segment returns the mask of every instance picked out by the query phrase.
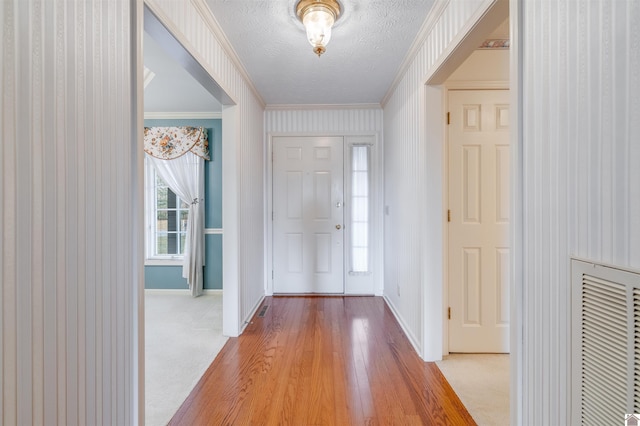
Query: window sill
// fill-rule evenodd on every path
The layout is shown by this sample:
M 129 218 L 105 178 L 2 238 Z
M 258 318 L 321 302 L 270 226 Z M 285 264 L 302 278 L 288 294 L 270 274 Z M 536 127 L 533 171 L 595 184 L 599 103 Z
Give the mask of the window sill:
M 183 258 L 177 258 L 173 259 L 147 258 L 149 259 L 145 259 L 145 266 L 182 266 L 183 264 Z

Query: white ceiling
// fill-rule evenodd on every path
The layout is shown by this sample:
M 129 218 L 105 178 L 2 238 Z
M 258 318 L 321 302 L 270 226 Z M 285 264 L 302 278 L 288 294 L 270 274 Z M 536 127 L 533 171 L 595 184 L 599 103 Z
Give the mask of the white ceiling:
M 334 28 L 327 52 L 318 58 L 307 41 L 304 28 L 295 15 L 296 0 L 206 0 L 213 13 L 245 68 L 257 90 L 268 105 L 323 104 L 359 104 L 380 103 L 395 78 L 399 68 L 433 4 L 433 0 L 340 0 L 343 11 Z M 144 63 L 157 75 L 145 90 L 145 112 L 221 112 L 221 104 L 159 46 L 157 42 L 145 33 L 144 44 Z M 508 37 L 508 20 L 490 35 L 497 38 Z
M 205 0 L 210 8 L 247 71 L 257 90 L 267 104 L 335 104 L 380 103 L 393 81 L 400 66 L 433 4 L 433 0 L 340 0 L 343 11 L 332 32 L 332 37 L 325 53 L 318 59 L 307 40 L 304 28 L 295 15 L 296 0 Z

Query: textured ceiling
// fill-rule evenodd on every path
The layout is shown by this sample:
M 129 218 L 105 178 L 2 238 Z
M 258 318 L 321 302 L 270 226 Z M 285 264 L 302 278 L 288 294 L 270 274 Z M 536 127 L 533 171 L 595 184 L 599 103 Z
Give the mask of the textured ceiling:
M 325 53 L 318 59 L 307 40 L 304 28 L 295 15 L 296 0 L 206 0 L 213 13 L 247 71 L 253 83 L 267 104 L 334 104 L 379 103 L 385 95 L 432 5 L 434 0 L 340 0 L 343 11 L 332 31 L 332 37 Z

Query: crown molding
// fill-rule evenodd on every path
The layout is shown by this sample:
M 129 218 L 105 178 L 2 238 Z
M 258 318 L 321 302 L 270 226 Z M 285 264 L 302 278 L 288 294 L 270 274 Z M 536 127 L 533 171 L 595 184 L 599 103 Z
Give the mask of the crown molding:
M 144 119 L 222 119 L 222 113 L 220 112 L 144 112 Z
M 303 110 L 345 110 L 368 109 L 382 109 L 381 105 L 376 103 L 365 103 L 361 104 L 267 104 L 264 111 L 280 111 Z
M 425 43 L 430 33 L 443 14 L 450 2 L 450 0 L 435 0 L 435 1 L 429 13 L 407 53 L 397 72 L 395 77 L 387 92 L 381 102 L 382 107 L 384 107 L 405 75 L 409 67 L 414 60 L 419 50 Z
M 242 77 L 263 108 L 267 105 L 255 86 L 237 53 L 229 41 L 226 35 L 223 31 L 220 25 L 210 9 L 204 0 L 190 0 L 204 21 L 207 26 L 212 32 L 222 48 L 236 68 L 238 72 Z

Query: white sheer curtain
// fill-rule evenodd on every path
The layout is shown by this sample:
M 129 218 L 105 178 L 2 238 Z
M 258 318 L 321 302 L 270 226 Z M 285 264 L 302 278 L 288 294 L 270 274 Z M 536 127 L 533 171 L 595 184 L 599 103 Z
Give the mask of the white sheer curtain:
M 159 175 L 176 195 L 185 202 L 190 204 L 187 225 L 183 269 L 183 277 L 187 279 L 191 295 L 195 297 L 203 294 L 203 267 L 205 262 L 204 227 L 204 159 L 209 160 L 209 154 L 207 132 L 203 127 L 145 127 L 144 138 L 144 148 L 147 155 Z
M 146 154 L 161 178 L 178 197 L 190 205 L 187 223 L 183 270 L 183 277 L 187 279 L 192 297 L 202 295 L 203 289 L 204 241 L 204 159 L 190 152 L 186 152 L 182 156 L 169 160 L 162 160 Z

